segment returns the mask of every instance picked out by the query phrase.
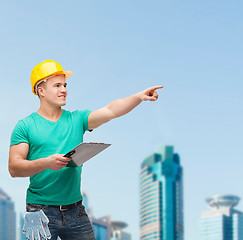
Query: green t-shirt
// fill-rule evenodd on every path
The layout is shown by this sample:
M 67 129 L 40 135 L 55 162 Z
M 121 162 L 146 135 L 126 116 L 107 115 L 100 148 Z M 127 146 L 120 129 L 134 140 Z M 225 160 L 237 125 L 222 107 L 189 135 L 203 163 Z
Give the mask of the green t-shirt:
M 65 154 L 71 150 L 83 141 L 83 135 L 88 129 L 88 117 L 91 112 L 90 110 L 83 110 L 71 112 L 64 110 L 59 120 L 55 122 L 45 119 L 36 112 L 19 121 L 12 132 L 10 146 L 25 142 L 29 144 L 29 151 L 26 159 L 29 160 L 44 158 L 57 153 L 61 154 Z M 47 169 L 30 177 L 30 182 L 29 187 L 27 190 L 26 202 L 28 203 L 50 205 L 66 205 L 74 203 L 82 199 L 80 188 L 81 182 L 81 175 L 82 165 L 78 167 L 73 168 L 65 167 L 59 170 L 53 170 Z

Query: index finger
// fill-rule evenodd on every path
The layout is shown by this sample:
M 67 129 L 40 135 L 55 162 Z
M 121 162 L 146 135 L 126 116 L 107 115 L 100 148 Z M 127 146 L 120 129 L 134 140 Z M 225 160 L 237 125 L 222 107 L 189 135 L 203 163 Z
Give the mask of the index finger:
M 72 158 L 62 157 L 58 159 L 60 160 L 59 161 L 66 163 L 70 161 L 71 159 Z
M 150 92 L 152 90 L 160 89 L 164 87 L 162 86 L 153 86 L 155 87 L 151 87 L 149 88 Z

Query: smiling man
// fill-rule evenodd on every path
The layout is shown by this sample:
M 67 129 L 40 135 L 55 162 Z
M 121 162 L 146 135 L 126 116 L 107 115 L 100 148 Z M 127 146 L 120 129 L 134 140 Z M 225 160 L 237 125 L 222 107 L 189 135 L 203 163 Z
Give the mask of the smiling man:
M 159 98 L 156 89 L 162 88 L 162 86 L 155 86 L 125 98 L 116 100 L 110 103 L 106 106 L 95 111 L 85 110 L 79 110 L 71 112 L 61 108 L 66 105 L 67 89 L 67 85 L 66 81 L 72 74 L 72 72 L 64 70 L 60 64 L 52 60 L 47 60 L 34 67 L 31 74 L 31 78 L 32 92 L 39 97 L 40 103 L 40 108 L 35 112 L 18 122 L 12 133 L 11 138 L 9 157 L 9 171 L 12 177 L 30 177 L 30 182 L 26 196 L 26 209 L 24 231 L 26 235 L 27 239 L 57 239 L 58 235 L 63 240 L 69 240 L 84 239 L 91 240 L 95 239 L 94 231 L 82 203 L 82 196 L 80 190 L 82 166 L 74 168 L 66 167 L 70 159 L 63 156 L 83 141 L 83 135 L 86 131 L 90 131 L 111 120 L 126 114 L 133 109 L 143 101 L 155 101 Z

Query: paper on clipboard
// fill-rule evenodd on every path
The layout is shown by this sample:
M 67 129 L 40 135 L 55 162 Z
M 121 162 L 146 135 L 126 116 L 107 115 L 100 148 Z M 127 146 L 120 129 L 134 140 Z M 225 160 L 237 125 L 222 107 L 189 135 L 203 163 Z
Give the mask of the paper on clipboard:
M 76 147 L 66 154 L 65 153 L 64 157 L 69 157 L 73 159 L 69 161 L 67 167 L 77 167 L 81 165 L 85 162 L 99 153 L 111 145 L 112 144 L 98 143 L 91 142 L 89 143 L 82 143 L 80 144 Z

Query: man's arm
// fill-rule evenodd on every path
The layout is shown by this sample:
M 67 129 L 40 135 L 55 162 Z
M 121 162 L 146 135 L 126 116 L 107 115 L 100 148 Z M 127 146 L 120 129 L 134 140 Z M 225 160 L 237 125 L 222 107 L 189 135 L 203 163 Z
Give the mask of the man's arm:
M 156 86 L 147 89 L 143 91 L 127 97 L 122 99 L 120 99 L 113 101 L 106 106 L 90 113 L 88 120 L 88 129 L 91 130 L 98 127 L 103 124 L 115 118 L 125 115 L 137 106 L 143 101 L 155 101 L 158 99 L 158 95 L 155 89 L 159 89 L 164 87 L 162 86 Z
M 70 159 L 69 158 L 65 158 L 62 154 L 55 154 L 50 156 L 46 158 L 42 158 L 35 160 L 26 160 L 26 158 L 28 154 L 29 148 L 29 144 L 23 142 L 16 145 L 11 146 L 9 152 L 9 171 L 11 176 L 14 177 L 28 177 L 41 172 L 45 170 L 46 169 L 58 170 L 64 167 L 66 167 L 67 164 Z

